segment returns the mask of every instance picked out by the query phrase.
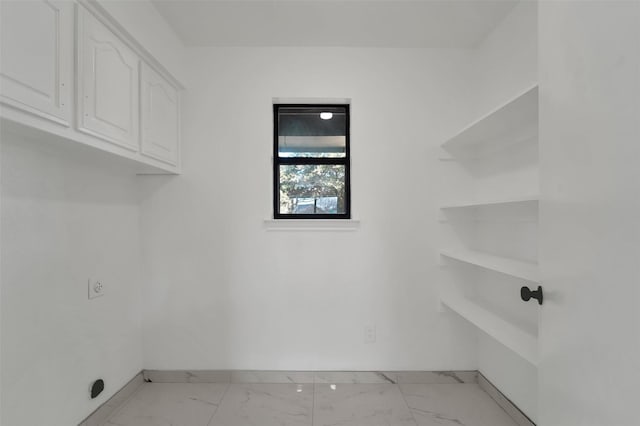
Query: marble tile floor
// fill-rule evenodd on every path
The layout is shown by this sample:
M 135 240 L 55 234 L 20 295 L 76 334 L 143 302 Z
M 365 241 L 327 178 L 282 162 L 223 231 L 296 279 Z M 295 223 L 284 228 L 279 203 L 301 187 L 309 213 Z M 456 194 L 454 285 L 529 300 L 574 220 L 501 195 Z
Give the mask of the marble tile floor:
M 144 383 L 106 421 L 106 426 L 518 426 L 514 421 L 476 383 L 434 384 L 348 383 L 318 383 L 312 384 L 270 383 Z

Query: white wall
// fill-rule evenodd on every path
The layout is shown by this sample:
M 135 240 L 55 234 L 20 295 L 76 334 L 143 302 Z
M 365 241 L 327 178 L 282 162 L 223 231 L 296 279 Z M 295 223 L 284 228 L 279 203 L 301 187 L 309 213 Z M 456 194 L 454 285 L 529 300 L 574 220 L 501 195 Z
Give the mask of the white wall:
M 2 269 L 2 260 L 1 262 L 2 254 L 2 229 L 1 224 L 0 227 L 0 426 L 2 426 L 3 422 L 2 416 L 3 408 L 3 388 L 2 383 L 4 382 L 3 377 L 4 377 L 3 368 L 2 341 L 2 282 L 3 278 Z M 0 190 L 2 186 L 2 150 L 0 146 Z M 2 219 L 2 202 L 1 191 L 0 193 L 0 225 Z
M 1 229 L 2 237 L 1 270 L 1 301 L 2 423 L 11 426 L 67 426 L 77 424 L 143 368 L 141 342 L 139 285 L 140 265 L 139 212 L 134 174 L 100 157 L 94 157 L 78 146 L 66 147 L 48 141 L 36 142 L 3 130 L 1 136 Z M 106 295 L 98 299 L 87 300 L 87 277 L 101 278 L 106 286 Z M 106 381 L 106 389 L 100 397 L 92 401 L 89 397 L 89 384 L 99 377 Z
M 436 146 L 469 118 L 466 85 L 470 55 L 467 51 L 406 49 L 266 48 L 191 49 L 190 65 L 196 72 L 193 88 L 183 98 L 183 176 L 143 179 L 142 230 L 147 280 L 145 284 L 144 341 L 145 367 L 163 369 L 420 369 L 476 369 L 475 331 L 457 316 L 437 313 L 437 214 L 436 195 L 440 183 Z M 272 215 L 272 101 L 274 97 L 352 98 L 353 212 L 362 226 L 353 232 L 266 232 L 263 221 Z M 377 344 L 364 344 L 364 325 L 377 324 Z
M 481 116 L 503 104 L 537 83 L 538 76 L 537 21 L 537 2 L 526 0 L 518 5 L 475 51 L 474 69 L 477 73 L 474 105 L 477 116 Z M 483 333 L 479 333 L 477 350 L 479 370 L 533 420 L 537 418 L 537 368 Z M 493 155 L 485 169 L 476 164 L 474 171 L 475 195 L 482 199 L 513 195 L 533 195 L 539 193 L 539 170 L 537 145 L 531 144 L 502 153 L 504 157 Z M 477 243 L 492 251 L 498 250 L 502 255 L 533 261 L 537 260 L 537 214 L 531 223 L 529 216 L 518 214 L 518 224 L 507 225 L 486 223 L 477 235 Z M 537 329 L 537 305 L 520 303 L 518 287 L 527 283 L 510 282 L 515 289 L 510 295 L 514 301 L 512 307 L 518 310 L 510 313 L 529 328 Z M 508 288 L 495 282 L 494 277 L 483 286 L 484 298 L 493 300 L 504 299 Z M 500 173 L 486 173 L 489 169 L 503 171 Z
M 640 221 L 640 79 L 640 3 L 627 1 L 563 2 L 542 2 L 540 9 L 540 67 L 541 73 L 540 138 L 542 198 L 541 203 L 541 262 L 546 298 L 541 325 L 540 426 L 633 426 L 639 423 L 638 411 L 640 372 Z
M 510 99 L 538 82 L 537 1 L 533 0 L 521 0 L 509 14 L 475 50 L 474 76 L 475 80 L 474 87 L 478 96 L 475 102 L 476 113 L 481 115 Z

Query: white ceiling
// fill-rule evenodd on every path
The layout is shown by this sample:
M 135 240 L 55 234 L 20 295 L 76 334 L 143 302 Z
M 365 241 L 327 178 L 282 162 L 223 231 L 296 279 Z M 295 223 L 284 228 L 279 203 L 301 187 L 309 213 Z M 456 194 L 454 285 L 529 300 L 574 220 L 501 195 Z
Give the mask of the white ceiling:
M 156 7 L 186 46 L 354 46 L 387 47 L 473 47 L 483 40 L 514 6 L 518 0 L 423 0 L 419 1 L 305 0 L 260 0 L 256 1 L 238 0 L 233 1 L 203 0 L 152 0 Z

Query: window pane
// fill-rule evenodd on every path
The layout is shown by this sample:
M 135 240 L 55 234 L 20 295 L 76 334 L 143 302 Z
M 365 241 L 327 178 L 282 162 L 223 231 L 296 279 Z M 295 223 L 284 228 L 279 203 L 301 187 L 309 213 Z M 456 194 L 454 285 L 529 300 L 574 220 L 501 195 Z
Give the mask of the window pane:
M 312 107 L 282 107 L 278 109 L 278 157 L 346 157 L 346 145 L 347 123 L 346 107 L 329 107 L 316 106 Z
M 280 165 L 280 214 L 344 214 L 346 210 L 345 205 L 345 165 Z

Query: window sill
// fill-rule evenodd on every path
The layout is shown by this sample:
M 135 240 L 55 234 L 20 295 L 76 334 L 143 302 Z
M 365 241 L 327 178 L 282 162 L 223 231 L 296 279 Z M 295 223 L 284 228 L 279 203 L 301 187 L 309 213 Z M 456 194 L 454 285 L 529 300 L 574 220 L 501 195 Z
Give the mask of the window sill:
M 360 221 L 355 219 L 272 219 L 264 220 L 264 226 L 267 231 L 354 231 L 360 228 Z

